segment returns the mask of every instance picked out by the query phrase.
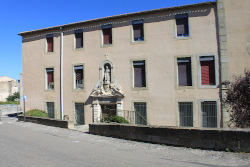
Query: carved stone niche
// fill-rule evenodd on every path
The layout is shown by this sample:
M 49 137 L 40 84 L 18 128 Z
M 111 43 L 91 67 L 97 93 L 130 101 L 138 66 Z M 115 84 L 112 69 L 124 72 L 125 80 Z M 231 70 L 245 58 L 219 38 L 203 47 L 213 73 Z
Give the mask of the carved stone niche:
M 114 76 L 114 72 L 113 71 L 114 69 L 112 61 L 106 60 L 102 62 L 99 68 L 99 79 L 95 85 L 90 95 L 92 97 L 108 97 L 112 96 L 119 97 L 124 97 L 124 93 L 123 95 L 121 91 L 120 85 Z
M 102 106 L 115 105 L 116 111 L 116 115 L 119 116 L 123 116 L 122 110 L 123 108 L 123 104 L 122 100 L 125 95 L 121 92 L 121 88 L 120 85 L 114 76 L 114 67 L 112 62 L 108 60 L 104 60 L 101 64 L 99 68 L 99 79 L 95 85 L 90 95 L 91 98 L 92 96 L 93 102 L 92 100 L 93 112 L 93 122 L 95 123 L 99 122 L 102 117 Z

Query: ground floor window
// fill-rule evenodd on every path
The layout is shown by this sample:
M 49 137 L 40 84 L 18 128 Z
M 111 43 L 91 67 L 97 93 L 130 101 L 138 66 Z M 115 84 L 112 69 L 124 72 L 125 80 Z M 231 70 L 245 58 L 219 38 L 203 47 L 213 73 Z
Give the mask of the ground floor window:
M 147 125 L 147 116 L 146 103 L 144 102 L 136 102 L 134 103 L 135 117 L 135 123 L 138 124 Z
M 201 102 L 202 119 L 202 126 L 205 127 L 217 127 L 217 102 L 215 101 L 205 101 Z
M 76 124 L 83 125 L 84 123 L 84 103 L 75 103 L 75 120 Z
M 46 107 L 47 113 L 49 117 L 50 118 L 54 118 L 54 102 L 46 102 Z
M 179 114 L 180 126 L 187 126 L 192 127 L 193 125 L 193 102 L 179 102 Z

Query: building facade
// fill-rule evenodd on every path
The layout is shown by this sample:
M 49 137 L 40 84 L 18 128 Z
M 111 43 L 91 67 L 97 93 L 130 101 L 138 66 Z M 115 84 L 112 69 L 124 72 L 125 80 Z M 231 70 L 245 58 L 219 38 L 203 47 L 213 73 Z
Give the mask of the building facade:
M 11 95 L 12 95 L 16 92 L 19 92 L 19 82 L 16 80 L 15 79 L 4 76 L 3 76 L 1 77 L 0 78 L 0 101 L 6 101 L 6 98 Z
M 249 22 L 246 14 L 250 5 L 247 0 L 219 0 L 215 2 L 210 2 L 139 12 L 108 17 L 30 31 L 19 33 L 22 37 L 23 59 L 23 92 L 29 99 L 26 103 L 26 111 L 35 108 L 47 111 L 50 117 L 60 119 L 68 119 L 73 121 L 77 124 L 86 124 L 98 122 L 105 117 L 111 115 L 123 116 L 134 123 L 155 125 L 172 126 L 213 127 L 226 127 L 229 117 L 223 108 L 221 102 L 227 87 L 221 84 L 224 81 L 232 80 L 234 75 L 242 74 L 245 68 L 249 67 L 249 42 Z

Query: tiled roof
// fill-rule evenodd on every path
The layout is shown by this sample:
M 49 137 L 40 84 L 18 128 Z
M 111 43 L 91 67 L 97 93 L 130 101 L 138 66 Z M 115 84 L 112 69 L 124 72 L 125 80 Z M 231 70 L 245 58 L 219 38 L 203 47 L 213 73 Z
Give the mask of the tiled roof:
M 192 4 L 184 5 L 169 7 L 161 8 L 150 10 L 148 10 L 136 12 L 122 14 L 110 16 L 99 18 L 83 21 L 77 22 L 61 25 L 50 27 L 34 30 L 22 32 L 19 34 L 17 35 L 23 35 L 36 32 L 48 30 L 53 29 L 57 29 L 61 27 L 68 27 L 74 25 L 86 23 L 106 20 L 107 19 L 113 19 L 121 17 L 125 17 L 129 16 L 145 14 L 151 13 L 164 11 L 171 10 L 179 9 L 183 8 L 187 8 L 191 7 L 200 6 L 211 4 L 216 4 L 216 2 L 214 1 L 206 1 L 208 2 L 204 2 Z

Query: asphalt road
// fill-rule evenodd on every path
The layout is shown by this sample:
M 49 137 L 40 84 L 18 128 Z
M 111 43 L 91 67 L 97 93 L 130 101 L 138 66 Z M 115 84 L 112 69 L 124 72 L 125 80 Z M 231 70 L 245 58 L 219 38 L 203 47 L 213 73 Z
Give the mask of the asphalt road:
M 156 167 L 197 166 L 209 167 L 228 166 L 239 166 L 250 167 L 250 154 L 242 153 L 235 153 L 203 150 L 159 145 L 125 140 L 100 136 L 93 135 L 71 130 L 30 123 L 16 122 L 16 118 L 3 117 L 0 123 L 0 167 L 58 167 L 56 166 L 65 167 L 77 166 L 84 167 L 94 167 L 98 166 L 107 167 L 113 167 L 117 166 L 122 167 Z

